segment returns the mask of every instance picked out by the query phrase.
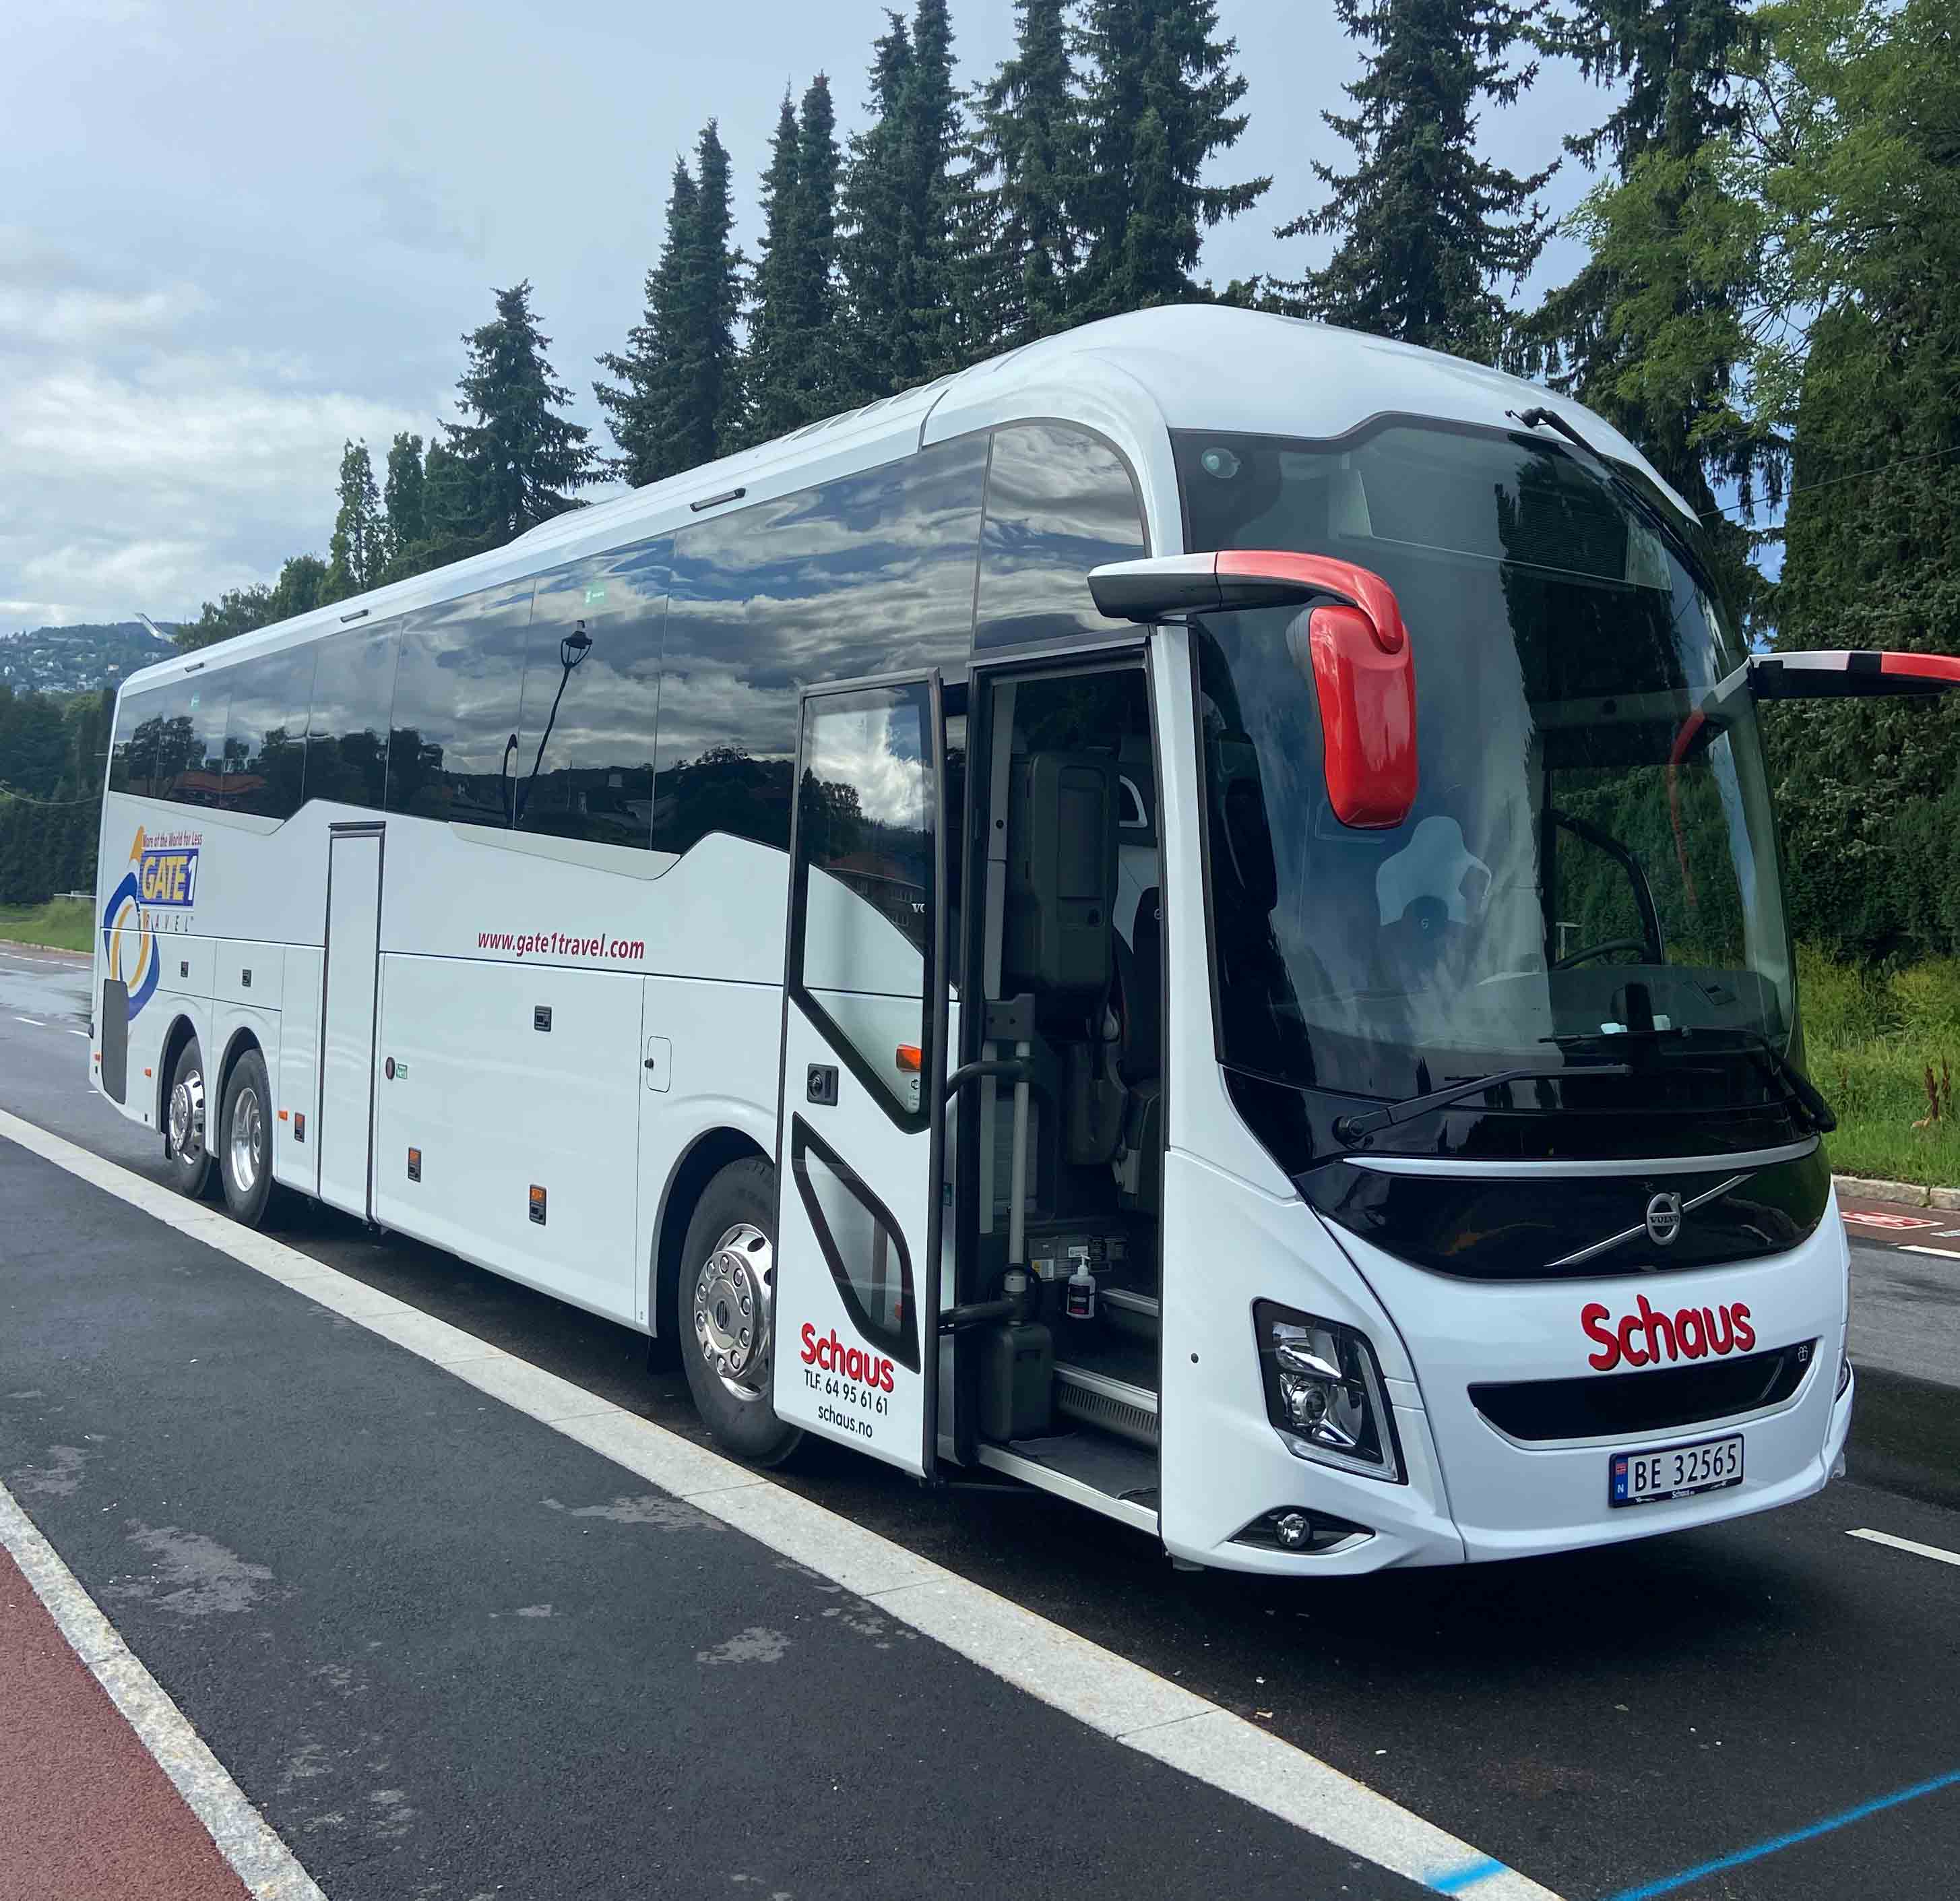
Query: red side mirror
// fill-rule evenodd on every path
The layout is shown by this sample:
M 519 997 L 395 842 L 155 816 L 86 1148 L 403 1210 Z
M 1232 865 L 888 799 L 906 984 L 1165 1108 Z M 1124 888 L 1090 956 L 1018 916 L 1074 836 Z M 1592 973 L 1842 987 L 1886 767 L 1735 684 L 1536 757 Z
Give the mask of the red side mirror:
M 1099 613 L 1144 622 L 1316 602 L 1305 631 L 1307 656 L 1322 713 L 1326 779 L 1334 812 L 1341 824 L 1359 829 L 1391 829 L 1405 822 L 1413 807 L 1418 783 L 1413 654 L 1394 591 L 1381 577 L 1353 563 L 1289 551 L 1230 550 L 1206 554 L 1158 557 L 1098 567 L 1087 578 Z M 1288 640 L 1300 637 L 1297 621 Z
M 1356 829 L 1393 829 L 1408 820 L 1419 787 L 1412 653 L 1398 613 L 1386 627 L 1355 607 L 1334 603 L 1312 610 L 1306 638 L 1322 726 L 1325 772 L 1332 808 L 1340 823 Z

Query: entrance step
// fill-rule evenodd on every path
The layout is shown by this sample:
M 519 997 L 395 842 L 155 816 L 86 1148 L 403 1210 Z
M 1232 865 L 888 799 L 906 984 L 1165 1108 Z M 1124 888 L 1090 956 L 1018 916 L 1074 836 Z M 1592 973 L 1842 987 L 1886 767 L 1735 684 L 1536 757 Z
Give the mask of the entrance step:
M 1080 1365 L 1058 1362 L 1054 1368 L 1053 1403 L 1057 1413 L 1114 1435 L 1136 1445 L 1154 1450 L 1159 1444 L 1158 1399 L 1154 1391 L 1125 1380 Z

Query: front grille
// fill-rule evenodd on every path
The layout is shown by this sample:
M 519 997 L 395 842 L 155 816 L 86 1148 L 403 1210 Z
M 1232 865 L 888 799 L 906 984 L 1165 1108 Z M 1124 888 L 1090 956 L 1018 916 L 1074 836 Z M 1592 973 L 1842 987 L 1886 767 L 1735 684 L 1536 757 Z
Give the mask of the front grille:
M 1814 1339 L 1742 1357 L 1662 1371 L 1527 1382 L 1471 1384 L 1468 1390 L 1473 1405 L 1500 1430 L 1519 1441 L 1540 1441 L 1650 1434 L 1736 1416 L 1780 1403 L 1793 1395 L 1809 1369 L 1817 1342 Z

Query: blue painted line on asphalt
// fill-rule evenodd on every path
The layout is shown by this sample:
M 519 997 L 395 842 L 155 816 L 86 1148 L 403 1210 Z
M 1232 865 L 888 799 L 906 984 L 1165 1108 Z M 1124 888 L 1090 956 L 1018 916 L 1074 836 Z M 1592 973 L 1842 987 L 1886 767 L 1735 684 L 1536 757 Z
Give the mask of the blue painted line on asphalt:
M 1510 1871 L 1507 1864 L 1493 1858 L 1484 1858 L 1430 1878 L 1427 1884 L 1433 1891 L 1449 1896 L 1464 1893 L 1475 1884 L 1491 1877 Z
M 1649 1901 L 1688 1886 L 1712 1874 L 1732 1869 L 1837 1830 L 1876 1814 L 1959 1784 L 1960 1770 L 1956 1770 L 1856 1806 L 1803 1827 L 1726 1856 L 1706 1862 L 1651 1883 L 1624 1890 L 1608 1898 L 1608 1901 Z

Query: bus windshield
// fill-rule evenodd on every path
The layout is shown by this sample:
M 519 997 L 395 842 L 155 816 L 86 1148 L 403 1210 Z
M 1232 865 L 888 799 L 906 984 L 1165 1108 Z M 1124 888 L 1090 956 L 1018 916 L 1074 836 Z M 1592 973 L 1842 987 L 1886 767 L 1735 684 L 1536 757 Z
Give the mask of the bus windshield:
M 1181 434 L 1176 447 L 1192 549 L 1268 549 L 1328 554 L 1376 572 L 1398 594 L 1415 656 L 1421 789 L 1407 821 L 1392 830 L 1348 829 L 1331 812 L 1303 614 L 1287 608 L 1208 616 L 1195 634 L 1221 1057 L 1228 1066 L 1298 1086 L 1398 1100 L 1502 1070 L 1596 1063 L 1634 1041 L 1737 1058 L 1710 1065 L 1732 1079 L 1718 1094 L 1764 1099 L 1756 1052 L 1794 1052 L 1792 979 L 1760 737 L 1747 702 L 1698 718 L 1710 692 L 1745 656 L 1669 507 L 1648 482 L 1534 435 L 1392 419 L 1333 444 L 1250 435 Z

